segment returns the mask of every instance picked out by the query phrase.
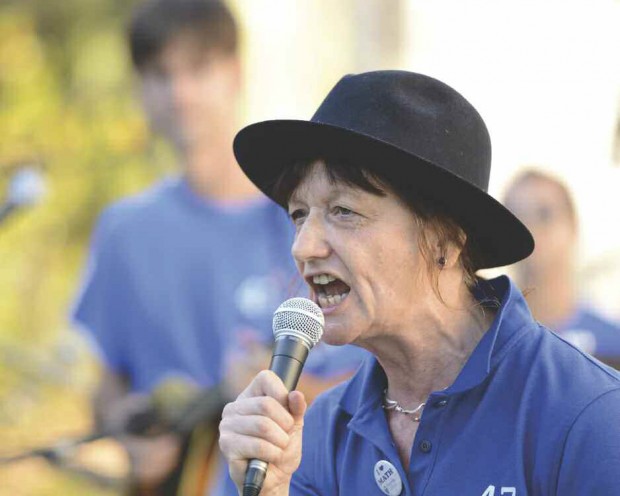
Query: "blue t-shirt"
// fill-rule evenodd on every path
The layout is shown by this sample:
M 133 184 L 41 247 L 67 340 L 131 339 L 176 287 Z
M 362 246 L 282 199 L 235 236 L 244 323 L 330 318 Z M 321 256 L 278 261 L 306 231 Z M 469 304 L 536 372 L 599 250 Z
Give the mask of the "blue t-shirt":
M 432 393 L 423 412 L 412 448 L 410 466 L 403 467 L 392 439 L 382 407 L 382 393 L 387 384 L 385 374 L 375 358 L 370 356 L 351 380 L 321 395 L 310 408 L 305 419 L 302 462 L 293 479 L 291 495 L 382 495 L 379 482 L 387 488 L 386 494 L 398 494 L 398 483 L 402 484 L 401 495 L 542 496 L 620 495 L 620 374 L 585 354 L 535 322 L 519 290 L 506 276 L 482 283 L 486 294 L 495 295 L 501 304 L 491 327 L 483 337 L 453 384 L 445 390 Z
M 607 320 L 591 310 L 581 305 L 570 318 L 556 326 L 555 331 L 565 339 L 584 351 L 604 361 L 620 365 L 620 325 Z
M 304 283 L 298 277 L 290 252 L 294 232 L 292 224 L 283 210 L 271 201 L 261 198 L 235 206 L 210 203 L 195 195 L 183 179 L 165 180 L 143 194 L 115 203 L 103 213 L 96 228 L 84 284 L 75 309 L 74 318 L 93 340 L 107 366 L 113 371 L 127 376 L 132 391 L 151 392 L 172 380 L 203 387 L 215 386 L 224 378 L 230 356 L 237 356 L 247 342 L 257 341 L 270 345 L 273 340 L 271 325 L 274 310 L 286 299 L 300 294 Z M 336 348 L 321 343 L 310 353 L 304 372 L 327 378 L 355 370 L 366 352 L 356 347 Z

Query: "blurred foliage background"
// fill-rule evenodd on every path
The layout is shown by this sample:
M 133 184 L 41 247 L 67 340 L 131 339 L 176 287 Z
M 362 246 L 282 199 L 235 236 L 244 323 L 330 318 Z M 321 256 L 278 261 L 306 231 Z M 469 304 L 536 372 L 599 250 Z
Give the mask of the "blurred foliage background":
M 167 154 L 156 151 L 158 145 L 150 141 L 133 93 L 130 67 L 124 39 L 125 23 L 133 3 L 125 0 L 18 0 L 0 2 L 0 200 L 11 177 L 22 165 L 37 164 L 42 170 L 47 186 L 47 195 L 38 205 L 16 213 L 0 224 L 0 453 L 0 457 L 12 455 L 32 447 L 45 446 L 61 438 L 81 435 L 90 429 L 88 395 L 97 375 L 86 347 L 69 328 L 67 313 L 73 299 L 93 221 L 108 202 L 140 189 L 166 170 Z M 9 465 L 0 464 L 0 495 L 110 494 L 83 478 L 52 468 L 43 460 L 30 460 Z M 95 468 L 114 473 L 124 470 L 112 455 L 106 464 L 106 450 L 97 449 Z M 89 453 L 80 453 L 80 457 L 89 462 Z

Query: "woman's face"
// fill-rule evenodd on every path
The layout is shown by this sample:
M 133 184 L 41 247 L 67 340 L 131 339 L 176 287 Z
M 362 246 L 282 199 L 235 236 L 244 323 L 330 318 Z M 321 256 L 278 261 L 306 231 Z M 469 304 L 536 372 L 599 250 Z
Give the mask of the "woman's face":
M 567 201 L 566 196 L 561 187 L 552 181 L 535 177 L 523 180 L 511 188 L 506 197 L 505 205 L 529 228 L 535 240 L 536 246 L 532 255 L 518 264 L 518 268 L 538 277 L 555 277 L 559 271 L 572 270 L 573 261 L 577 240 L 576 224 Z
M 360 343 L 364 340 L 405 326 L 421 303 L 432 294 L 426 279 L 426 265 L 418 248 L 418 229 L 414 215 L 398 197 L 389 191 L 383 196 L 378 196 L 358 188 L 330 181 L 322 161 L 317 161 L 295 191 L 289 202 L 289 213 L 296 226 L 296 234 L 292 250 L 299 271 L 312 290 L 312 298 L 323 310 L 326 322 L 324 338 L 330 344 Z

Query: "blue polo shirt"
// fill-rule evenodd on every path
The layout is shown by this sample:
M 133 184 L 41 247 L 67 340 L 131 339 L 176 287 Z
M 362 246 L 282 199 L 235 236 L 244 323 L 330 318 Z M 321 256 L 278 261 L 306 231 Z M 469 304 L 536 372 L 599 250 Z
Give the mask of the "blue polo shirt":
M 570 317 L 555 326 L 554 331 L 565 339 L 584 351 L 609 364 L 620 365 L 620 325 L 606 319 L 594 311 L 581 304 Z
M 401 494 L 435 496 L 616 495 L 620 494 L 620 375 L 535 322 L 519 290 L 506 276 L 480 284 L 485 294 L 502 302 L 492 325 L 483 337 L 453 384 L 447 390 L 432 393 L 427 401 L 412 448 L 410 465 L 404 468 L 393 443 L 382 407 L 382 392 L 387 385 L 384 371 L 374 357 L 369 357 L 351 380 L 327 392 L 316 400 L 306 415 L 301 466 L 294 475 L 291 490 L 292 495 L 383 495 L 375 479 L 375 464 L 385 460 L 395 467 L 402 482 Z

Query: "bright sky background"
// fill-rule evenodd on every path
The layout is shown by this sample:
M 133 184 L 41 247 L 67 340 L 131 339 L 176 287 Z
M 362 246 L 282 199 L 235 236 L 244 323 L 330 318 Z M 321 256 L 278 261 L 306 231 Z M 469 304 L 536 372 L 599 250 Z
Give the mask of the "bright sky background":
M 405 65 L 415 70 L 434 75 L 457 88 L 478 108 L 488 125 L 493 142 L 494 152 L 491 192 L 497 195 L 521 164 L 538 164 L 558 174 L 573 188 L 578 199 L 584 237 L 584 253 L 587 258 L 598 256 L 613 245 L 620 248 L 620 170 L 611 168 L 611 153 L 614 129 L 620 109 L 620 3 L 600 0 L 580 1 L 488 1 L 429 0 L 408 2 L 407 57 Z

